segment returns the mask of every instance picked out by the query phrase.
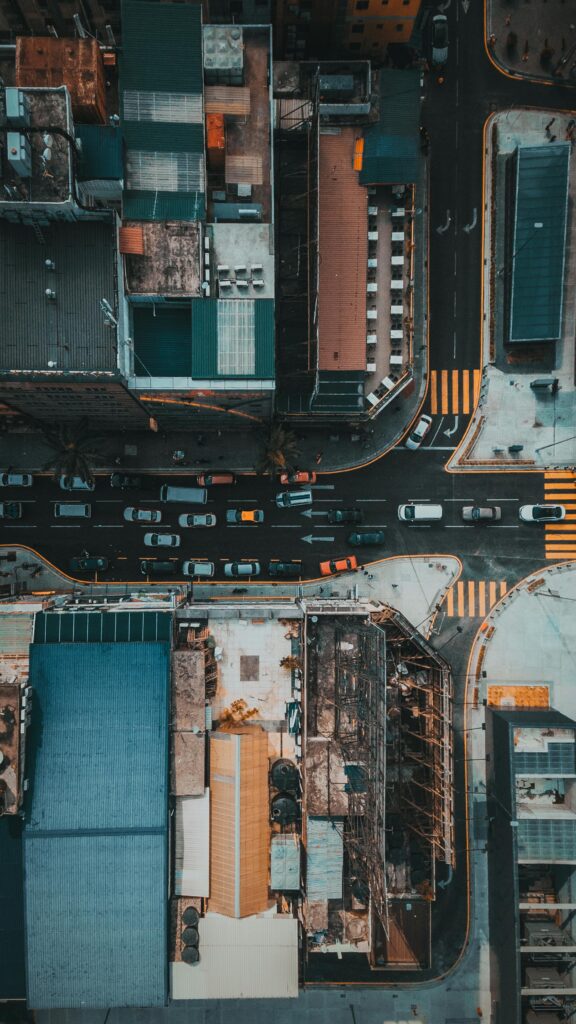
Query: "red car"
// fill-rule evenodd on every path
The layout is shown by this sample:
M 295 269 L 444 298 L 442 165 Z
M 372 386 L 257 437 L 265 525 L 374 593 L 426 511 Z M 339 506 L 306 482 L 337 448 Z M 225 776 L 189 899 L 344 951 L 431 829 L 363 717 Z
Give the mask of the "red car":
M 325 576 L 340 572 L 357 569 L 358 565 L 357 558 L 354 556 L 348 556 L 348 557 L 321 562 L 319 566 L 321 575 Z
M 301 471 L 287 472 L 282 473 L 280 477 L 280 482 L 283 484 L 315 484 L 318 475 L 313 471 Z

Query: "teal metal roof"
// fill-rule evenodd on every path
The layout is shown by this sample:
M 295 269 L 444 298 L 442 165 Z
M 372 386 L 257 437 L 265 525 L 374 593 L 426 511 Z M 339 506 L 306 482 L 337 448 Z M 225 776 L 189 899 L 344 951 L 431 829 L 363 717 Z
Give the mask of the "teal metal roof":
M 61 613 L 57 612 L 38 613 L 35 618 L 34 631 L 34 643 L 61 643 L 65 642 L 96 643 L 143 642 L 164 640 L 169 641 L 172 633 L 172 614 L 168 612 L 119 612 L 109 611 L 106 615 L 96 612 Z
M 570 143 L 562 142 L 539 147 L 518 147 L 516 157 L 516 203 L 512 250 L 508 260 L 511 264 L 511 288 L 509 326 L 509 342 L 557 341 L 561 336 L 567 222 Z
M 62 643 L 32 644 L 29 678 L 34 689 L 34 713 L 29 737 L 30 779 L 24 840 L 25 913 L 28 1005 L 35 1008 L 164 1005 L 167 999 L 168 741 L 169 643 Z
M 121 180 L 123 176 L 123 164 L 122 133 L 119 128 L 106 125 L 92 124 L 80 124 L 75 126 L 75 133 L 81 144 L 81 157 L 79 163 L 79 177 L 81 181 L 98 179 L 105 180 Z
M 205 217 L 202 34 L 202 4 L 157 3 L 140 0 L 122 0 L 123 49 L 120 64 L 121 110 L 126 149 L 126 166 L 123 213 L 126 218 L 138 220 L 201 220 Z
M 411 70 L 382 69 L 379 74 L 379 121 L 364 133 L 365 142 L 362 169 L 359 176 L 360 184 L 409 184 L 417 181 L 420 173 L 420 143 L 419 134 L 420 112 L 420 72 Z
M 134 368 L 135 376 L 170 377 L 192 377 L 191 320 L 190 302 L 178 306 L 160 304 L 153 306 L 133 306 Z
M 228 379 L 237 376 L 242 378 L 251 377 L 258 379 L 273 379 L 275 371 L 274 335 L 274 301 L 270 299 L 240 300 L 192 299 L 192 351 L 193 377 L 198 379 L 219 377 Z M 238 304 L 252 303 L 254 315 L 253 341 L 254 355 L 252 372 L 219 372 L 219 348 L 222 344 L 223 331 L 221 326 L 219 334 L 219 308 L 233 309 Z
M 342 834 L 343 824 L 342 819 L 314 817 L 308 817 L 306 834 L 307 870 L 306 892 L 308 900 L 342 899 L 343 858 L 343 838 Z

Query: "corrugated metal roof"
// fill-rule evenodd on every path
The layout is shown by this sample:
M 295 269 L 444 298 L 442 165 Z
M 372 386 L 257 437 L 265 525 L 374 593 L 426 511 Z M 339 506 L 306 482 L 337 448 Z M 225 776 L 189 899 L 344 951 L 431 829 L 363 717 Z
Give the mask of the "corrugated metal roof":
M 0 819 L 0 1000 L 24 999 L 26 994 L 25 971 L 23 884 L 22 865 L 22 824 L 21 819 L 5 816 Z
M 419 176 L 421 159 L 419 133 L 420 113 L 420 72 L 415 70 L 382 69 L 379 74 L 379 94 L 380 114 L 378 123 L 369 128 L 364 135 L 365 143 L 360 181 L 361 185 L 380 184 L 404 184 L 417 182 Z
M 63 644 L 34 644 L 31 649 L 30 676 L 36 697 L 30 738 L 33 766 L 24 846 L 25 870 L 28 1003 L 35 1008 L 91 1006 L 161 1005 L 165 1002 L 166 898 L 167 885 L 168 711 L 169 647 L 168 643 L 125 644 Z
M 229 379 L 235 376 L 262 379 L 273 379 L 275 362 L 274 341 L 274 301 L 270 299 L 257 299 L 253 300 L 235 299 L 226 300 L 212 299 L 192 299 L 192 376 L 197 379 L 219 377 Z M 218 311 L 219 307 L 233 307 L 238 303 L 252 303 L 254 315 L 254 349 L 253 372 L 244 372 L 236 374 L 219 372 L 219 360 Z
M 202 797 L 177 797 L 176 802 L 175 847 L 175 868 L 174 891 L 177 896 L 208 897 L 210 892 L 209 881 L 210 858 L 209 854 L 210 832 L 210 791 L 206 788 Z
M 270 887 L 272 891 L 297 891 L 300 887 L 300 841 L 298 836 L 294 834 L 278 834 L 272 836 L 271 847 L 271 880 Z
M 516 205 L 512 251 L 509 255 L 511 279 L 511 296 L 509 338 L 510 342 L 558 340 L 561 336 L 568 204 L 568 184 L 571 147 L 569 141 L 536 147 L 518 147 L 516 174 Z
M 105 297 L 114 308 L 116 291 L 115 270 L 115 231 L 111 222 L 50 223 L 42 228 L 43 243 L 39 241 L 32 227 L 0 221 L 0 304 L 11 313 L 0 320 L 0 370 L 45 370 L 50 359 L 56 361 L 59 371 L 74 370 L 81 371 L 116 370 L 116 332 L 107 325 L 100 309 L 100 300 Z M 54 260 L 56 272 L 45 269 L 45 259 Z M 56 291 L 55 301 L 46 297 L 45 288 Z
M 190 302 L 179 305 L 134 306 L 132 314 L 133 319 L 134 353 L 135 372 L 137 376 L 170 377 L 192 377 L 191 315 Z
M 340 899 L 342 895 L 343 853 L 342 819 L 311 817 L 307 817 L 306 845 L 307 863 L 306 885 L 307 899 L 314 900 Z
M 139 0 L 122 0 L 122 37 L 121 84 L 123 89 L 143 89 L 160 91 L 201 93 L 203 81 L 202 56 L 202 9 L 199 3 L 184 4 L 172 3 L 144 3 Z
M 81 157 L 79 163 L 79 180 L 83 181 L 96 179 L 113 180 L 119 180 L 123 178 L 122 134 L 119 128 L 106 125 L 78 124 L 75 128 L 75 134 L 81 145 Z
M 176 192 L 149 192 L 142 190 L 131 189 L 123 191 L 122 206 L 124 220 L 161 221 L 177 220 L 192 221 L 203 220 L 205 216 L 205 197 L 203 193 Z
M 358 176 L 353 167 L 354 148 L 356 132 L 352 127 L 345 127 L 339 135 L 320 135 L 319 195 L 319 369 L 324 370 L 366 370 L 366 294 L 368 235 L 367 192 L 358 184 Z
M 199 921 L 199 947 L 201 951 L 200 962 L 192 967 L 184 963 L 171 963 L 171 999 L 176 1000 L 207 999 L 278 998 L 295 999 L 298 995 L 298 920 L 289 916 L 253 916 L 239 921 L 210 913 Z
M 168 612 L 149 611 L 145 612 L 115 612 L 110 610 L 105 616 L 98 612 L 37 612 L 34 623 L 34 643 L 62 643 L 66 642 L 85 643 L 104 643 L 136 642 L 170 640 L 172 633 L 172 614 Z
M 21 655 L 27 658 L 32 637 L 34 621 L 34 614 L 21 612 L 17 613 L 11 612 L 9 613 L 0 613 L 0 651 L 4 655 Z

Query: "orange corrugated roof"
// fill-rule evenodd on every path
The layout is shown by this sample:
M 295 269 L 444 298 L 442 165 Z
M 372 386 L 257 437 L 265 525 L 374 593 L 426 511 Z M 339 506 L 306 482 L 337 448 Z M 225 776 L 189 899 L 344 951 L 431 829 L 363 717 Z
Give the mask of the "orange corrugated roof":
M 142 255 L 145 253 L 144 236 L 143 226 L 132 225 L 134 226 L 124 226 L 120 227 L 119 236 L 119 248 L 121 253 L 125 254 Z
M 367 230 L 367 191 L 358 182 L 358 176 L 354 168 L 356 133 L 352 127 L 343 129 L 340 135 L 320 135 L 319 187 L 319 369 L 324 370 L 366 370 L 366 296 L 368 243 Z

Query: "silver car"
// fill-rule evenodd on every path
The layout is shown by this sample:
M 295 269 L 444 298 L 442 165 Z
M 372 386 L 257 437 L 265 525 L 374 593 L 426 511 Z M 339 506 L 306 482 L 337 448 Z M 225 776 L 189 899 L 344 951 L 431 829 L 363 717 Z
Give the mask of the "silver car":
M 181 514 L 178 518 L 178 525 L 185 528 L 190 527 L 215 527 L 217 520 L 216 515 L 210 513 L 206 514 L 199 513 L 195 514 Z
M 261 569 L 259 563 L 254 561 L 247 561 L 245 562 L 227 562 L 224 566 L 224 574 L 226 577 L 239 578 L 245 578 L 260 575 Z
M 26 473 L 9 472 L 0 473 L 0 486 L 3 487 L 9 486 L 24 487 L 31 487 L 33 482 L 32 474 Z
M 175 534 L 144 533 L 143 541 L 145 546 L 156 547 L 179 547 L 181 542 L 180 536 Z
M 501 508 L 496 506 L 492 507 L 472 506 L 464 506 L 462 509 L 462 519 L 466 522 L 477 522 L 496 521 L 501 519 Z
M 448 21 L 446 15 L 442 14 L 437 14 L 432 20 L 432 37 L 431 56 L 432 66 L 439 67 L 445 65 L 448 59 Z

